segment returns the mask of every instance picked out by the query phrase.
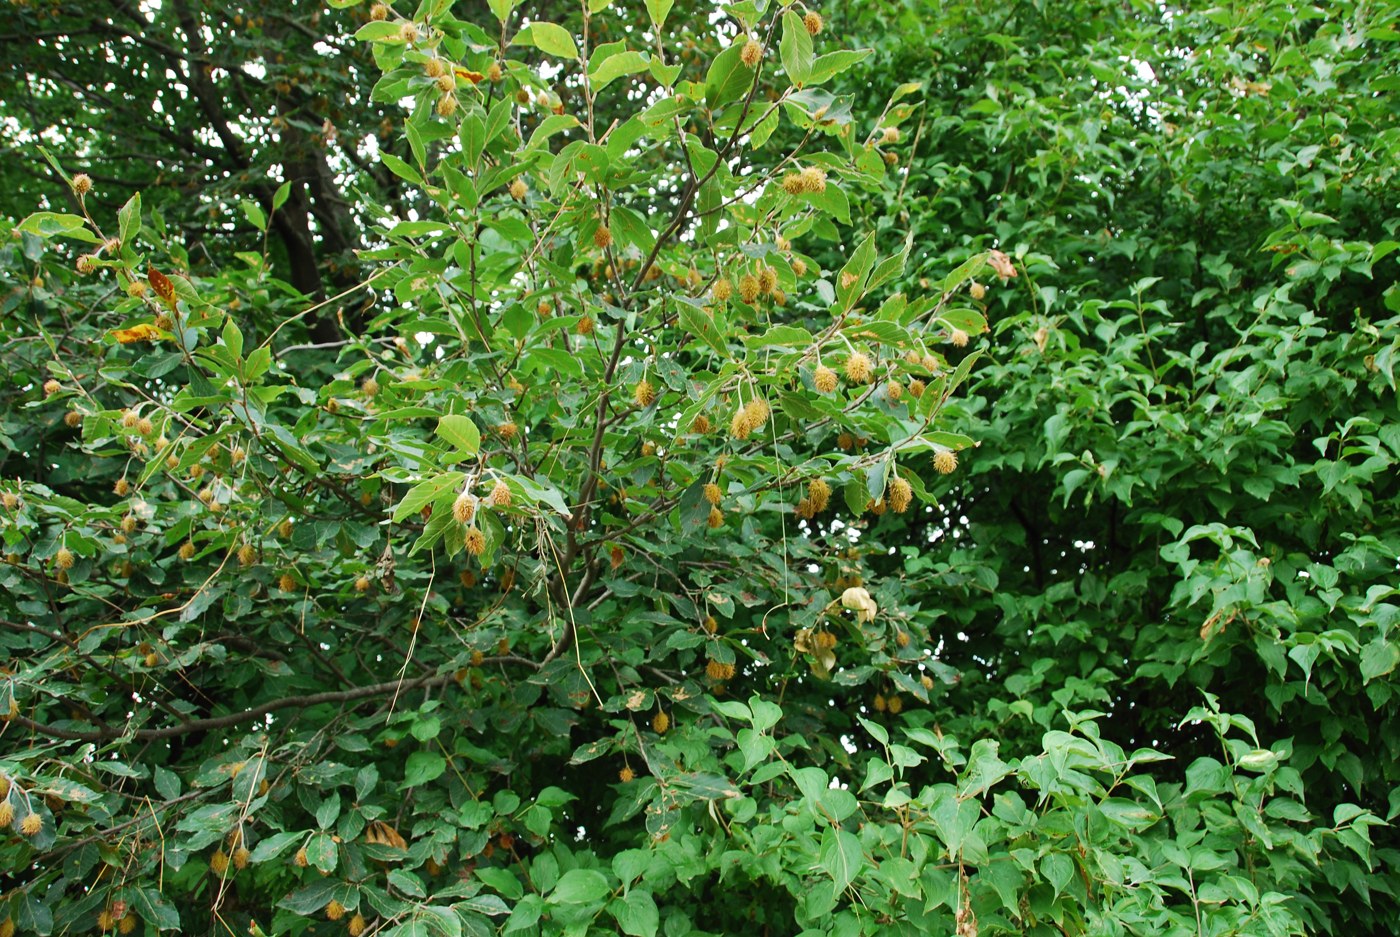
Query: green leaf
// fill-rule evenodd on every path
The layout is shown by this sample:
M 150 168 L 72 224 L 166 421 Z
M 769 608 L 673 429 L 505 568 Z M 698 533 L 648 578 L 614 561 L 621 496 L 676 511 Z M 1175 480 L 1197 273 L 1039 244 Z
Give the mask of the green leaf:
M 845 890 L 865 867 L 865 857 L 858 837 L 849 831 L 828 827 L 822 833 L 818 862 L 818 866 L 831 877 L 838 894 Z
M 66 236 L 95 241 L 96 237 L 86 230 L 86 219 L 79 215 L 41 211 L 29 215 L 17 226 L 17 230 L 45 239 Z
M 358 29 L 354 37 L 357 41 L 368 42 L 402 41 L 401 26 L 395 22 L 386 20 L 382 21 L 372 21 L 365 24 Z
M 871 50 L 839 50 L 818 57 L 812 65 L 807 83 L 811 85 L 818 85 L 845 71 L 871 55 Z
M 780 54 L 783 65 L 793 83 L 800 86 L 806 83 L 812 74 L 813 60 L 813 42 L 800 16 L 790 10 L 783 14 L 783 30 L 780 42 Z
M 140 234 L 142 223 L 141 194 L 137 192 L 131 196 L 118 212 L 119 226 L 119 237 L 124 245 L 130 245 Z
M 702 340 L 722 356 L 727 358 L 729 354 L 722 337 L 713 320 L 703 309 L 681 300 L 677 304 L 681 324 L 689 332 Z
M 1400 648 L 1380 636 L 1362 648 L 1360 658 L 1360 671 L 1365 683 L 1391 673 L 1400 663 Z
M 139 887 L 130 891 L 132 907 L 142 920 L 152 924 L 160 930 L 179 930 L 181 926 L 180 916 L 177 908 L 166 899 L 160 892 L 153 888 Z
M 610 890 L 607 877 L 601 872 L 593 869 L 573 869 L 564 873 L 548 897 L 548 901 L 553 904 L 586 905 L 600 901 L 609 894 Z
M 244 199 L 240 201 L 240 207 L 248 220 L 252 225 L 260 231 L 266 231 L 267 221 L 266 216 L 260 205 L 249 199 Z
M 471 418 L 460 414 L 449 414 L 441 417 L 435 431 L 436 435 L 444 440 L 461 454 L 474 457 L 480 450 L 480 432 Z
M 742 43 L 729 47 L 717 55 L 708 70 L 705 82 L 705 92 L 706 104 L 712 109 L 718 109 L 744 96 L 751 87 L 755 72 L 741 62 Z
M 650 59 L 646 54 L 635 51 L 625 51 L 605 58 L 589 75 L 594 91 L 600 91 L 618 77 L 648 70 Z
M 391 153 L 381 151 L 380 160 L 397 176 L 417 186 L 423 186 L 423 180 L 419 172 L 399 157 Z
M 651 22 L 658 28 L 663 27 L 668 16 L 674 4 L 674 0 L 644 0 Z
M 413 514 L 417 513 L 449 491 L 460 489 L 466 477 L 462 472 L 447 472 L 419 482 L 409 491 L 395 509 L 393 519 L 396 523 Z
M 313 882 L 291 893 L 277 903 L 278 907 L 284 908 L 298 914 L 308 916 L 322 912 L 331 900 L 338 900 L 338 896 L 348 887 L 342 883 L 328 879 L 322 879 Z
M 430 751 L 417 751 L 410 754 L 405 764 L 405 778 L 401 788 L 407 788 L 426 784 L 440 777 L 446 769 L 446 761 L 441 754 Z
M 549 55 L 570 60 L 577 60 L 579 56 L 573 37 L 567 30 L 557 24 L 545 22 L 534 22 L 519 32 L 513 40 L 513 44 L 533 45 Z
M 312 835 L 306 845 L 306 856 L 310 865 L 324 874 L 328 874 L 334 871 L 338 864 L 339 857 L 337 844 L 331 835 L 323 832 L 319 832 Z
M 634 937 L 655 937 L 659 928 L 659 911 L 651 893 L 639 888 L 629 891 L 623 898 L 612 901 L 607 909 L 614 916 L 622 933 Z
M 321 467 L 318 462 L 298 439 L 285 427 L 278 424 L 266 424 L 264 428 L 264 438 L 272 441 L 275 446 L 288 460 L 310 473 L 317 473 Z
M 277 858 L 293 845 L 304 841 L 307 835 L 302 832 L 281 832 L 259 840 L 252 850 L 250 858 L 250 862 L 254 864 Z
M 842 310 L 850 310 L 864 293 L 865 285 L 875 261 L 876 253 L 874 232 L 869 232 L 853 252 L 837 278 L 836 293 Z

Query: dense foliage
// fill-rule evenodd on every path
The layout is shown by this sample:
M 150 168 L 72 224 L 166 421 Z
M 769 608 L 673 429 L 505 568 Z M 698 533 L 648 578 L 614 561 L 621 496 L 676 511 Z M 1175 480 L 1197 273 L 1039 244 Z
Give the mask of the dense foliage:
M 530 934 L 1389 934 L 1399 914 L 1400 498 L 1397 410 L 1400 3 L 1262 1 L 1206 10 L 1128 3 L 853 2 L 835 10 L 752 0 L 722 7 L 676 0 L 380 4 L 16 4 L 0 127 L 15 150 L 5 172 L 0 417 L 0 717 L 0 933 Z

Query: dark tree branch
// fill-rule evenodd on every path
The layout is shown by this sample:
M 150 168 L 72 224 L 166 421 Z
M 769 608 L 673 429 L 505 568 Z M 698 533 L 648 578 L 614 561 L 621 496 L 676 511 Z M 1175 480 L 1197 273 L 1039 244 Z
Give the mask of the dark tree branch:
M 245 710 L 154 729 L 121 730 L 111 727 L 89 730 L 72 730 L 42 723 L 20 716 L 15 717 L 11 722 L 41 735 L 66 740 L 99 742 L 119 739 L 158 740 L 235 726 L 279 710 L 295 707 L 302 708 L 329 703 L 348 703 L 415 689 L 435 687 L 453 682 L 457 678 L 455 672 L 408 680 L 396 680 L 344 690 L 276 699 Z M 512 655 L 485 658 L 481 664 L 512 663 L 538 669 L 540 665 L 528 659 Z

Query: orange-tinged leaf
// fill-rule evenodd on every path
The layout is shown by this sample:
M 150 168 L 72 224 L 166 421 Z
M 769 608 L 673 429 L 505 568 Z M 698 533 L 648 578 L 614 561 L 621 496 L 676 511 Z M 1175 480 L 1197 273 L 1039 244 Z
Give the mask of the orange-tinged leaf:
M 160 337 L 161 332 L 155 325 L 148 323 L 142 323 L 130 328 L 112 330 L 112 334 L 120 344 L 129 344 L 144 341 L 151 341 Z
M 173 283 L 164 275 L 151 266 L 148 270 L 148 280 L 151 286 L 159 297 L 168 304 L 173 305 L 175 300 L 175 288 Z
M 481 73 L 458 67 L 454 69 L 456 76 L 469 81 L 473 84 L 477 84 L 484 80 L 485 76 Z

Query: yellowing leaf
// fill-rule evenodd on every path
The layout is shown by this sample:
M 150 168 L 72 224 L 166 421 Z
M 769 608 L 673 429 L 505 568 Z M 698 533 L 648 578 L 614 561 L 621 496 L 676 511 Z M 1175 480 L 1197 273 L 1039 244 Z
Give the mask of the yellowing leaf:
M 112 334 L 120 344 L 128 344 L 145 341 L 153 341 L 161 336 L 160 330 L 150 323 L 142 323 L 130 328 L 112 330 Z

